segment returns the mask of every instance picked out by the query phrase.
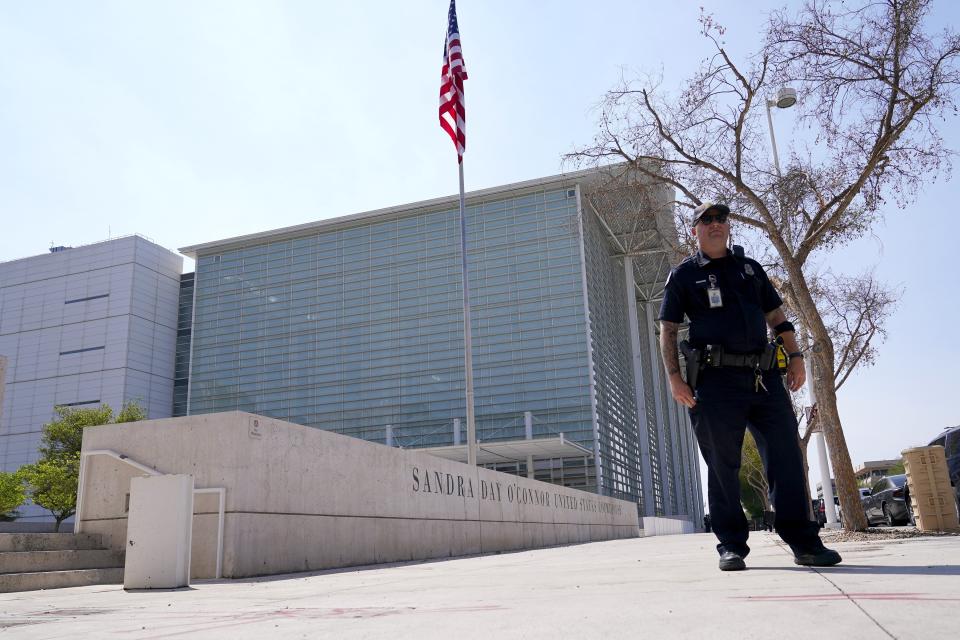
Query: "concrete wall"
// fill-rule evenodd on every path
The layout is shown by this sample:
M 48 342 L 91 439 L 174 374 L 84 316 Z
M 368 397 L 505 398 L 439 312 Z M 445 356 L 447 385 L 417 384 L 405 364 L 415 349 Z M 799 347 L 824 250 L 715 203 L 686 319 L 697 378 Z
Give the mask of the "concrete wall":
M 415 560 L 638 536 L 640 532 L 635 504 L 458 463 L 413 450 L 402 450 L 239 411 L 89 428 L 84 431 L 83 450 L 111 449 L 165 473 L 192 473 L 197 488 L 225 487 L 226 499 L 223 577 L 239 577 L 314 570 L 372 563 Z M 105 456 L 89 457 L 85 475 L 80 531 L 103 534 L 112 548 L 123 548 L 126 528 L 125 500 L 131 477 L 140 473 L 125 463 Z M 195 506 L 192 577 L 214 576 L 217 512 L 216 497 L 199 494 Z
M 694 524 L 690 520 L 679 518 L 647 517 L 643 517 L 643 528 L 644 536 L 667 535 L 686 534 L 695 532 Z

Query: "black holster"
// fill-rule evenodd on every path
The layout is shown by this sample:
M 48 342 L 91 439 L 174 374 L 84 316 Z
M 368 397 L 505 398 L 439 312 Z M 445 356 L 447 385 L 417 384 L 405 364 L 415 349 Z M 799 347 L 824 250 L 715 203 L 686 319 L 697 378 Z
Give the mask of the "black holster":
M 687 340 L 684 340 L 679 343 L 680 352 L 684 355 L 686 372 L 686 382 L 695 392 L 700 370 L 702 367 L 702 351 L 698 349 L 693 348 Z
M 759 360 L 759 369 L 766 371 L 777 367 L 777 345 L 773 343 L 768 343 L 764 351 Z

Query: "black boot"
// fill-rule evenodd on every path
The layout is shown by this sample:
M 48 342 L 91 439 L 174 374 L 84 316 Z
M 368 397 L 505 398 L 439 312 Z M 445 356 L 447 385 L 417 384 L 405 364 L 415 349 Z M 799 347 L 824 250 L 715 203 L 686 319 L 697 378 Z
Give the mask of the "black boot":
M 794 560 L 795 564 L 805 566 L 824 567 L 836 565 L 842 561 L 840 553 L 822 546 L 818 550 L 804 551 L 794 551 L 795 555 Z
M 722 571 L 737 571 L 746 569 L 745 561 L 741 555 L 731 551 L 725 551 L 721 556 L 719 562 L 719 569 Z

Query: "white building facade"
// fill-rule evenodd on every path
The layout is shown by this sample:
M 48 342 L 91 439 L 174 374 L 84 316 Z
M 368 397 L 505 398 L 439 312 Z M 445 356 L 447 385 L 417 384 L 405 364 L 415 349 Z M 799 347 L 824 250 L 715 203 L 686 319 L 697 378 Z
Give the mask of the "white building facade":
M 0 355 L 7 359 L 0 428 L 0 470 L 12 471 L 37 459 L 42 426 L 53 418 L 55 406 L 90 407 L 108 404 L 117 411 L 126 401 L 138 401 L 153 419 L 171 415 L 178 298 L 183 258 L 141 237 L 131 236 L 74 248 L 57 248 L 46 254 L 0 263 Z M 29 506 L 19 511 L 26 519 L 47 513 Z

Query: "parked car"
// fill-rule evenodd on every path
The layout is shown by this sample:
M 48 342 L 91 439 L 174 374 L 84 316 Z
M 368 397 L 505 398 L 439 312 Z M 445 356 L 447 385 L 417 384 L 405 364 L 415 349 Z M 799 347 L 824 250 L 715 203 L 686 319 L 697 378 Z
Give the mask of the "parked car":
M 929 445 L 939 445 L 944 447 L 946 456 L 948 473 L 955 492 L 955 499 L 960 510 L 960 425 L 948 429 L 931 441 Z
M 868 524 L 882 523 L 892 526 L 899 524 L 913 523 L 913 515 L 909 500 L 909 489 L 905 473 L 882 478 L 873 485 L 869 495 L 861 498 L 862 503 Z
M 820 498 L 813 500 L 814 512 L 816 520 L 821 527 L 825 526 L 827 521 L 825 510 L 825 502 L 823 498 Z M 838 522 L 842 525 L 843 519 L 839 499 L 840 498 L 834 495 L 834 500 L 836 507 L 836 513 L 838 518 Z

